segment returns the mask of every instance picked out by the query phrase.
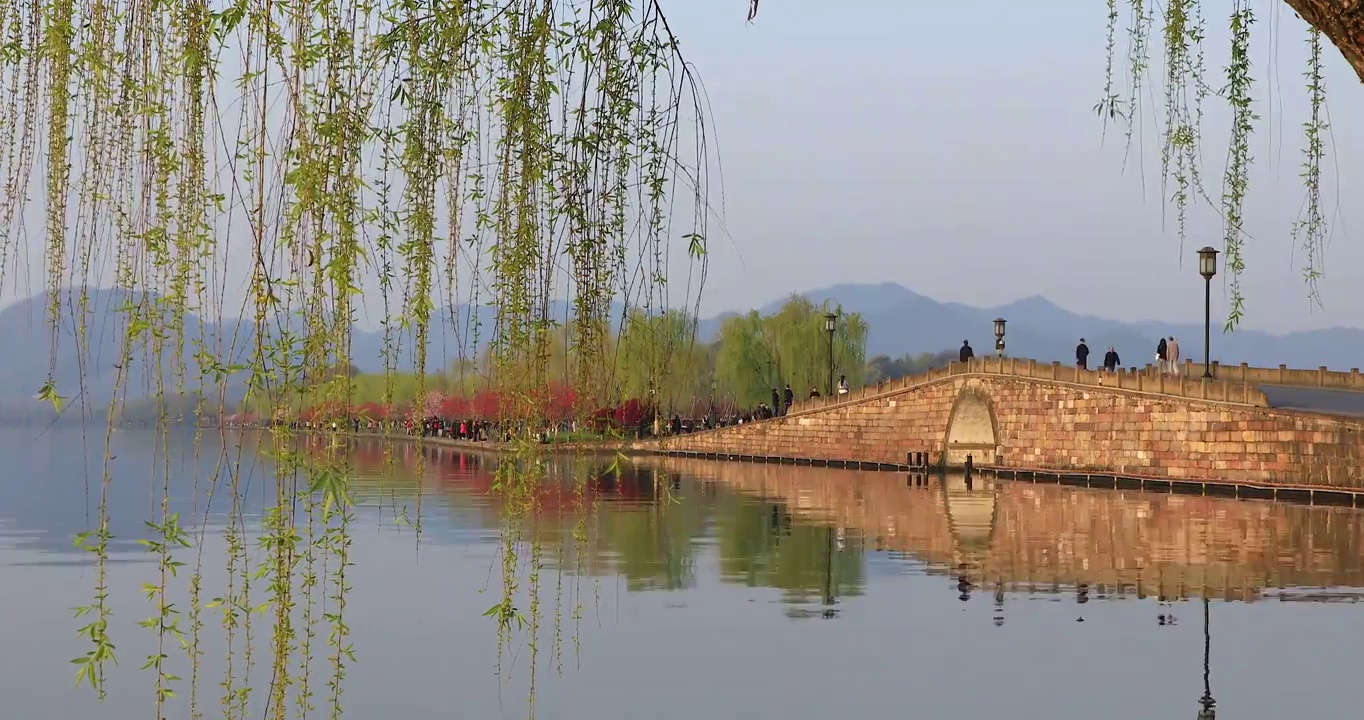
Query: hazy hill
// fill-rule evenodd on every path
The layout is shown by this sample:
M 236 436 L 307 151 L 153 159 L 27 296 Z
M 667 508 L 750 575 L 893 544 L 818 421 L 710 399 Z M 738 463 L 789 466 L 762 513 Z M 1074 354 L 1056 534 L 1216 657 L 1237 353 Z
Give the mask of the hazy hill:
M 83 322 L 79 318 L 81 307 L 79 291 L 62 292 L 54 363 L 53 334 L 47 322 L 48 294 L 43 294 L 19 302 L 0 311 L 0 336 L 4 341 L 4 351 L 0 353 L 0 401 L 32 400 L 52 372 L 59 393 L 71 401 L 81 396 L 90 401 L 105 402 L 111 397 L 116 381 L 127 328 L 127 305 L 140 298 L 125 291 L 91 288 L 86 295 Z M 206 337 L 224 344 L 219 354 L 240 360 L 249 346 L 250 334 L 236 339 L 236 351 L 232 349 L 234 325 L 205 324 L 192 313 L 185 316 L 185 337 Z M 153 356 L 149 342 L 133 350 L 133 361 L 123 368 L 128 397 L 141 397 L 155 392 L 157 372 L 148 368 L 146 359 Z M 195 347 L 188 344 L 182 355 L 188 383 L 198 376 Z M 164 362 L 161 371 L 161 380 L 172 390 L 175 383 L 174 363 Z M 167 361 L 175 354 L 169 347 L 162 351 Z
M 1201 357 L 1202 326 L 1196 323 L 1120 322 L 1074 313 L 1035 295 L 999 307 L 985 308 L 936 301 L 894 283 L 837 285 L 802 293 L 815 302 L 830 300 L 849 311 L 862 313 L 870 325 L 868 356 L 934 352 L 957 347 L 968 338 L 979 354 L 993 352 L 993 318 L 1008 319 L 1007 352 L 1013 356 L 1071 363 L 1076 342 L 1084 336 L 1097 358 L 1109 344 L 1116 346 L 1126 366 L 1146 364 L 1152 358 L 1158 337 L 1172 334 L 1181 339 L 1184 357 Z M 86 379 L 87 399 L 105 401 L 113 385 L 126 319 L 120 310 L 130 298 L 119 290 L 90 290 L 85 337 L 89 353 L 83 369 L 77 364 L 74 293 L 65 293 L 56 367 L 58 386 L 63 395 L 74 397 L 82 373 Z M 1214 328 L 1213 357 L 1229 364 L 1244 362 L 1259 366 L 1315 367 L 1324 364 L 1336 370 L 1364 366 L 1364 331 L 1350 327 L 1279 335 L 1245 329 L 1226 336 Z M 49 331 L 46 324 L 46 295 L 39 295 L 0 310 L 0 334 L 5 350 L 0 356 L 0 404 L 31 401 L 49 373 Z M 491 306 L 443 308 L 430 337 L 428 369 L 446 368 L 458 358 L 476 355 L 474 326 L 480 325 L 478 346 L 485 346 L 496 312 Z M 186 318 L 187 332 L 192 336 L 202 331 L 221 342 L 219 353 L 242 359 L 254 344 L 250 324 L 232 317 L 208 324 L 193 316 Z M 353 336 L 353 362 L 365 372 L 383 368 L 383 331 L 356 331 Z M 130 396 L 146 394 L 156 375 L 137 361 L 128 369 Z M 698 335 L 703 341 L 714 338 L 724 320 L 735 313 L 728 312 L 700 321 Z M 412 343 L 409 331 L 398 339 L 397 363 L 402 370 L 412 367 Z M 778 297 L 759 311 L 774 312 L 787 298 Z M 551 312 L 561 320 L 566 315 L 563 303 L 556 303 Z M 192 374 L 196 372 L 191 348 L 184 359 Z M 620 319 L 622 307 L 613 307 L 612 318 Z M 161 370 L 168 382 L 170 370 Z
M 1074 313 L 1036 295 L 993 308 L 977 308 L 932 300 L 892 282 L 872 285 L 840 285 L 802 293 L 817 302 L 828 298 L 842 303 L 849 311 L 862 312 L 870 326 L 869 355 L 932 351 L 959 346 L 967 338 L 979 353 L 994 351 L 993 320 L 998 316 L 1007 319 L 1007 354 L 1047 361 L 1073 362 L 1075 346 L 1082 336 L 1097 356 L 1110 345 L 1115 346 L 1126 366 L 1143 365 L 1152 360 L 1159 337 L 1173 335 L 1180 340 L 1182 356 L 1201 361 L 1203 328 L 1201 323 L 1151 321 L 1127 323 Z M 1327 367 L 1341 370 L 1364 365 L 1364 329 L 1340 328 L 1277 335 L 1255 330 L 1240 330 L 1227 335 L 1213 327 L 1211 358 L 1231 365 L 1246 362 L 1254 366 Z

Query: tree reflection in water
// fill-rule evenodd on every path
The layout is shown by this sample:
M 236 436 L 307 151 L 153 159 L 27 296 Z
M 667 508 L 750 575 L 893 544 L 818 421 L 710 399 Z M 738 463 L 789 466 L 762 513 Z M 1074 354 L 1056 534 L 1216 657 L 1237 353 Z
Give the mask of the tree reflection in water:
M 861 596 L 865 585 L 862 536 L 825 523 L 795 518 L 786 502 L 725 490 L 723 486 L 699 482 L 655 466 L 616 462 L 610 457 L 561 458 L 535 498 L 534 538 L 547 546 L 561 545 L 560 563 L 564 572 L 621 577 L 629 591 L 677 590 L 695 586 L 697 546 L 713 537 L 722 579 L 728 583 L 778 589 L 791 617 L 836 617 L 839 598 Z M 435 483 L 452 504 L 479 511 L 487 527 L 498 528 L 500 497 L 492 490 L 491 459 L 430 445 L 424 447 L 426 484 Z M 409 444 L 389 448 L 397 462 L 387 462 L 378 441 L 361 441 L 356 447 L 357 492 L 401 503 L 396 485 L 414 486 L 415 448 Z M 573 531 L 581 522 L 587 526 L 585 542 L 573 543 Z M 588 478 L 580 494 L 572 488 L 578 478 Z
M 1307 507 L 1212 498 L 998 482 L 980 478 L 968 488 L 962 479 L 922 478 L 798 467 L 655 458 L 568 457 L 552 459 L 553 469 L 533 504 L 535 540 L 563 548 L 553 560 L 567 573 L 598 577 L 618 574 L 628 590 L 676 590 L 694 586 L 699 547 L 712 546 L 723 582 L 778 589 L 791 617 L 838 616 L 842 601 L 864 593 L 868 541 L 891 562 L 907 563 L 910 571 L 950 576 L 957 597 L 966 602 L 977 588 L 993 590 L 995 624 L 1002 624 L 1005 593 L 1072 594 L 1078 606 L 1094 599 L 1159 597 L 1161 625 L 1175 625 L 1173 603 L 1189 598 L 1189 588 L 1210 587 L 1232 599 L 1256 601 L 1272 588 L 1364 588 L 1364 515 L 1347 508 Z M 495 532 L 503 523 L 487 459 L 429 445 L 423 485 L 449 505 L 480 513 L 483 526 Z M 413 445 L 387 445 L 377 440 L 356 443 L 357 490 L 399 505 L 417 486 Z M 385 451 L 397 459 L 396 465 L 384 465 Z

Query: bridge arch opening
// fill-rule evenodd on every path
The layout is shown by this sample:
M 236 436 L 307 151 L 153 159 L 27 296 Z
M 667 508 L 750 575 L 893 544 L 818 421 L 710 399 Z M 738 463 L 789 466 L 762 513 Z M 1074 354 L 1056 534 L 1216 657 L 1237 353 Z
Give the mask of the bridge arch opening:
M 980 476 L 968 485 L 965 475 L 961 473 L 948 473 L 943 480 L 943 498 L 948 528 L 952 536 L 955 562 L 978 563 L 987 556 L 992 548 L 998 512 L 998 483 Z
M 987 393 L 980 387 L 968 385 L 960 390 L 953 404 L 944 438 L 944 451 L 948 466 L 962 466 L 967 455 L 971 455 L 975 465 L 996 464 L 999 446 L 996 420 L 992 401 Z

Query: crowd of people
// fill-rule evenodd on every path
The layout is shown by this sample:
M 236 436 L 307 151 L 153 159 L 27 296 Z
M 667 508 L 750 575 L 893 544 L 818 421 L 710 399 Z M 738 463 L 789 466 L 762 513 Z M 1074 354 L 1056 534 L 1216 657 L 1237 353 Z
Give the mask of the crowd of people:
M 542 420 L 532 434 L 542 442 L 552 442 L 557 436 L 587 434 L 605 434 L 611 429 L 628 433 L 639 439 L 665 434 L 674 435 L 737 425 L 783 416 L 789 413 L 797 398 L 793 389 L 788 383 L 783 390 L 771 389 L 771 404 L 765 402 L 747 410 L 713 407 L 698 415 L 674 413 L 668 418 L 649 405 L 641 405 L 632 412 L 624 415 L 618 412 L 603 411 L 582 420 Z M 506 427 L 488 420 L 429 416 L 420 422 L 411 419 L 381 420 L 355 418 L 348 421 L 328 420 L 296 420 L 288 423 L 291 428 L 314 431 L 338 431 L 403 434 L 425 437 L 478 442 L 492 440 L 506 441 L 528 429 L 523 421 L 516 427 Z M 846 377 L 841 375 L 834 390 L 840 397 L 850 392 Z M 820 397 L 819 390 L 812 387 L 809 397 Z
M 1169 338 L 1161 337 L 1157 345 L 1155 355 L 1155 365 L 1160 372 L 1168 374 L 1180 374 L 1180 351 L 1178 342 L 1172 334 Z M 1109 346 L 1104 356 L 1101 368 L 1104 372 L 1113 373 L 1121 366 L 1121 360 L 1114 346 Z M 1075 352 L 1076 364 L 1080 369 L 1088 369 L 1089 348 L 1084 338 L 1081 338 Z

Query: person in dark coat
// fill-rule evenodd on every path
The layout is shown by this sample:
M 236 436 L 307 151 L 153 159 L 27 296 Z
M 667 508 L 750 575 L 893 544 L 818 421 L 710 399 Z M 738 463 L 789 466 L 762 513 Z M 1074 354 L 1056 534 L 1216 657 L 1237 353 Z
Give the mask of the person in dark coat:
M 959 362 L 966 363 L 974 357 L 974 353 L 973 348 L 969 345 L 969 341 L 964 340 L 961 348 L 959 352 Z
M 778 390 L 776 388 L 772 388 L 771 393 L 771 408 L 772 416 L 776 416 L 781 414 L 781 409 L 782 407 Z
M 1158 371 L 1163 372 L 1167 369 L 1168 347 L 1166 339 L 1161 336 L 1156 349 L 1156 356 Z
M 1090 351 L 1083 337 L 1076 348 L 1076 358 L 1077 366 L 1081 369 L 1087 369 L 1087 361 Z
M 784 396 L 785 404 L 783 410 L 783 415 L 787 413 L 793 404 L 794 398 L 794 393 L 789 383 L 785 385 L 784 392 Z
M 1116 371 L 1117 367 L 1121 364 L 1119 356 L 1116 352 L 1114 347 L 1110 346 L 1105 354 L 1103 366 L 1106 371 L 1111 373 Z

